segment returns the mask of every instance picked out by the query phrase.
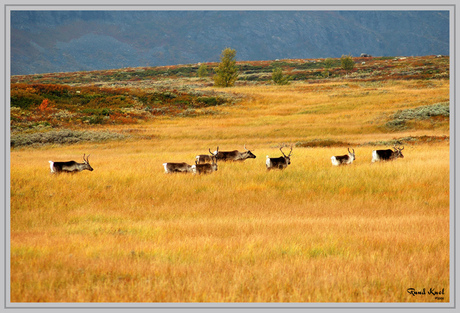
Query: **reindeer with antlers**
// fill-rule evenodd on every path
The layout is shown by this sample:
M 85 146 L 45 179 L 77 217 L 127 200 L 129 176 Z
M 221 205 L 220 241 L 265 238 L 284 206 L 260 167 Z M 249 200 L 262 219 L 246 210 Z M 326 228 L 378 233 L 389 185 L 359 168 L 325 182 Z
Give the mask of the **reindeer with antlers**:
M 214 152 L 215 157 L 221 161 L 243 161 L 249 158 L 256 158 L 256 157 L 252 152 L 252 151 L 246 148 L 246 145 L 244 145 L 245 152 L 241 152 L 237 150 L 231 151 L 218 151 Z
M 216 163 L 217 157 L 218 149 L 217 147 L 217 151 L 213 153 L 209 148 L 210 155 L 203 154 L 199 155 L 196 156 L 196 164 L 197 164 Z
M 349 147 L 348 150 L 348 155 L 332 156 L 331 159 L 332 165 L 336 166 L 345 165 L 351 164 L 355 159 L 355 151 L 353 148 L 351 152 Z
M 79 172 L 83 170 L 86 170 L 93 171 L 93 169 L 89 163 L 88 159 L 89 155 L 85 158 L 85 153 L 83 156 L 83 163 L 77 163 L 76 161 L 56 162 L 50 161 L 49 160 L 51 173 L 63 173 L 61 172 L 74 173 Z
M 192 172 L 195 174 L 209 174 L 213 172 L 217 171 L 218 167 L 217 166 L 217 155 L 219 152 L 219 147 L 217 147 L 217 149 L 215 153 L 213 153 L 209 150 L 212 155 L 211 159 L 211 163 L 200 164 L 198 160 L 195 161 L 195 165 L 192 165 Z
M 292 153 L 293 148 L 291 144 L 289 154 L 286 156 L 282 149 L 284 147 L 280 147 L 280 150 L 283 155 L 283 156 L 276 158 L 270 158 L 267 154 L 266 164 L 267 170 L 278 169 L 284 169 L 289 165 L 291 164 L 290 157 Z
M 393 160 L 399 158 L 404 158 L 403 153 L 402 155 L 402 150 L 404 150 L 404 145 L 402 148 L 396 147 L 396 144 L 393 149 L 395 150 L 388 149 L 384 150 L 376 150 L 372 151 L 372 163 L 380 161 L 388 161 Z

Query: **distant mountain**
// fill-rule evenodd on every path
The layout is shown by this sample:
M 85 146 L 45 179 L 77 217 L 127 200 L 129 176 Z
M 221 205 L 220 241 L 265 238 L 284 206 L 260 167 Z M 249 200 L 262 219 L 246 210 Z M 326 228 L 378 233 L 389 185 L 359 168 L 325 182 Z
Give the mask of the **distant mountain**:
M 219 61 L 220 52 L 227 46 L 237 50 L 237 60 L 269 60 L 291 58 L 314 58 L 339 57 L 345 54 L 357 56 L 363 53 L 379 56 L 416 56 L 438 54 L 449 55 L 449 11 L 443 11 L 11 11 L 11 75 L 56 72 L 84 71 L 128 67 L 155 66 Z

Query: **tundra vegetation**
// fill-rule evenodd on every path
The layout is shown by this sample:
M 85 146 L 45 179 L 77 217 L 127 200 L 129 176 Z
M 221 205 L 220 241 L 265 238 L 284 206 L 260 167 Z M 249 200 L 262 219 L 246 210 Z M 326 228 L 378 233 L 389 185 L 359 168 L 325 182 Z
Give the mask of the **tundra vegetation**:
M 355 64 L 355 63 L 351 55 L 342 55 L 341 60 L 341 65 L 342 69 L 346 71 L 347 77 L 349 72 L 354 68 Z
M 198 65 L 20 76 L 12 77 L 11 98 L 10 205 L 10 302 L 225 302 L 450 302 L 450 214 L 449 72 L 449 58 L 428 56 L 409 58 L 367 58 L 364 66 L 359 57 L 347 78 L 337 58 L 324 76 L 323 60 L 295 60 L 238 62 L 240 74 L 233 88 L 213 88 L 212 77 L 196 78 Z M 219 147 L 219 151 L 240 149 L 245 143 L 257 157 L 243 162 L 218 162 L 219 170 L 209 175 L 165 174 L 163 162 L 194 163 L 196 155 L 209 153 L 210 147 Z M 51 175 L 48 161 L 79 159 L 83 153 L 91 154 L 92 172 L 83 171 L 77 175 Z M 291 165 L 281 171 L 266 171 L 265 155 L 278 155 L 280 143 L 293 145 Z M 404 159 L 371 164 L 373 150 L 390 148 L 404 145 Z M 352 146 L 357 157 L 349 166 L 331 167 L 331 156 Z M 290 85 L 272 85 L 271 73 L 277 66 L 293 78 Z M 62 140 L 60 133 L 80 135 L 71 140 Z M 405 120 L 404 127 L 387 124 L 395 120 Z M 428 294 L 431 289 L 445 292 L 439 297 Z M 428 292 L 424 295 L 408 292 L 423 289 Z
M 272 75 L 272 79 L 275 84 L 281 85 L 285 85 L 289 84 L 290 77 L 285 75 L 284 76 L 281 68 L 276 68 L 275 70 L 274 68 Z

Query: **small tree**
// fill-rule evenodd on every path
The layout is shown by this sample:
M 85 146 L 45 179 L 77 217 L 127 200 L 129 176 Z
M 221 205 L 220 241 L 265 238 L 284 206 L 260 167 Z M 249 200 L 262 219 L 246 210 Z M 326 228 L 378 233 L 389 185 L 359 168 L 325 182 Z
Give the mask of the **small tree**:
M 348 76 L 348 72 L 352 70 L 354 68 L 355 64 L 351 55 L 342 55 L 341 60 L 341 67 L 346 71 L 346 75 Z
M 285 85 L 289 84 L 290 78 L 289 76 L 284 76 L 280 67 L 278 67 L 274 69 L 273 68 L 272 79 L 275 84 L 281 85 Z
M 208 72 L 206 64 L 201 64 L 199 68 L 198 69 L 197 73 L 198 77 L 203 78 L 208 76 Z
M 334 61 L 330 58 L 326 58 L 324 61 L 324 69 L 325 69 L 324 73 L 326 77 L 329 77 L 330 73 L 330 71 L 328 71 L 332 68 Z
M 236 59 L 235 61 L 236 54 L 236 50 L 229 48 L 227 48 L 222 51 L 221 56 L 221 61 L 218 66 L 218 67 L 214 69 L 216 73 L 214 77 L 214 82 L 215 86 L 220 87 L 228 87 L 233 86 L 238 77 L 238 69 L 236 65 Z

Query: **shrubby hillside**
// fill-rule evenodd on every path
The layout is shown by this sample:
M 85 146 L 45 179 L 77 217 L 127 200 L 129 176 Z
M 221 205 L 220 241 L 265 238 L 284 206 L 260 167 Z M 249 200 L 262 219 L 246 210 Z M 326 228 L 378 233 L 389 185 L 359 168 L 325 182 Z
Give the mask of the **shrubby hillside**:
M 232 88 L 213 88 L 214 63 L 158 67 L 122 68 L 124 69 L 12 76 L 11 82 L 11 145 L 16 147 L 30 144 L 65 143 L 74 143 L 92 136 L 94 140 L 118 139 L 124 136 L 108 136 L 105 131 L 100 137 L 87 133 L 61 132 L 61 130 L 129 125 L 133 125 L 163 118 L 206 117 L 222 116 L 225 112 L 221 109 L 246 101 L 251 97 Z M 425 56 L 421 57 L 371 57 L 353 58 L 354 68 L 346 72 L 340 65 L 340 59 L 329 59 L 330 67 L 326 69 L 326 59 L 289 59 L 277 61 L 245 61 L 236 63 L 239 74 L 235 87 L 262 88 L 276 85 L 272 78 L 274 69 L 280 69 L 294 86 L 308 85 L 312 86 L 350 84 L 365 85 L 398 84 L 405 82 L 422 86 L 448 82 L 449 76 L 449 57 Z M 448 98 L 439 98 L 431 105 L 395 112 L 378 121 L 384 131 L 394 132 L 412 128 L 438 127 L 448 124 L 449 112 Z M 371 96 L 370 91 L 350 93 L 346 97 L 363 99 Z M 207 76 L 199 77 L 198 68 L 206 64 L 209 70 Z M 320 142 L 300 142 L 299 146 L 326 145 L 324 140 Z M 316 109 L 302 110 L 299 114 L 317 114 Z M 343 145 L 334 141 L 332 145 Z M 330 94 L 333 99 L 338 95 Z M 373 98 L 365 101 L 377 101 Z M 327 91 L 336 88 L 328 87 Z

